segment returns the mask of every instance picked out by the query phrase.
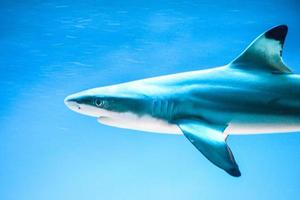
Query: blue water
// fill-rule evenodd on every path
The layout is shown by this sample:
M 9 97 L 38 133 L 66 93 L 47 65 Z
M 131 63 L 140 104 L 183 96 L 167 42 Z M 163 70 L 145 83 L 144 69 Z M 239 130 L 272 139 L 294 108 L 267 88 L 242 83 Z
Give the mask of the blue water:
M 207 161 L 183 136 L 158 135 L 104 126 L 97 123 L 95 119 L 77 114 L 67 109 L 62 100 L 70 94 L 84 89 L 172 73 L 206 68 L 225 64 L 229 62 L 245 48 L 249 42 L 268 28 L 280 24 L 286 24 L 290 27 L 283 54 L 285 61 L 295 73 L 300 71 L 300 37 L 300 3 L 296 0 L 254 0 L 249 2 L 228 0 L 174 1 L 100 1 L 93 0 L 81 1 L 73 0 L 17 1 L 0 1 L 0 200 L 20 200 L 111 199 L 115 200 L 164 199 L 206 199 L 298 199 L 300 194 L 300 133 L 290 134 L 247 136 L 230 136 L 228 141 L 242 172 L 242 178 L 233 178 Z

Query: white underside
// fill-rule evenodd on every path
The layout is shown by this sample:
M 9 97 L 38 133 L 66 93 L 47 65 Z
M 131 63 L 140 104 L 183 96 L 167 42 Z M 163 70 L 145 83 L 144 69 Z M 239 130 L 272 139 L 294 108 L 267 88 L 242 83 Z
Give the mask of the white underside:
M 171 124 L 164 120 L 159 119 L 148 116 L 139 116 L 132 113 L 131 112 L 123 113 L 112 112 L 101 109 L 96 109 L 92 107 L 87 106 L 83 106 L 79 111 L 77 106 L 69 105 L 70 108 L 75 111 L 84 114 L 97 117 L 99 122 L 106 125 L 122 128 L 129 129 L 144 131 L 149 132 L 169 134 L 183 134 L 179 127 L 175 124 Z M 232 120 L 228 125 L 223 134 L 229 135 L 256 134 L 281 133 L 288 132 L 296 132 L 300 131 L 300 119 L 291 118 L 284 116 L 274 116 L 252 115 L 253 116 L 245 115 L 239 115 L 238 120 Z
M 174 124 L 171 124 L 163 120 L 162 120 L 148 116 L 144 116 L 140 117 L 131 113 L 117 113 L 119 114 L 114 114 L 109 116 L 101 117 L 98 118 L 98 122 L 107 125 L 121 128 L 137 130 L 151 132 L 157 133 L 174 134 L 182 134 L 182 133 L 178 126 Z
M 258 115 L 254 115 L 252 116 L 247 116 L 241 117 L 237 120 L 233 120 L 228 126 L 225 131 L 226 134 L 262 134 L 277 133 L 292 132 L 296 132 L 300 131 L 300 122 L 299 118 L 296 118 L 284 116 L 270 116 Z
M 163 120 L 158 119 L 148 116 L 144 116 L 140 117 L 131 113 L 109 113 L 109 115 L 103 117 L 99 117 L 98 120 L 101 123 L 107 125 L 121 128 L 137 130 L 157 133 L 174 134 L 183 134 L 179 127 L 175 124 L 171 124 Z M 242 121 L 230 123 L 226 129 L 225 129 L 224 133 L 230 135 L 234 134 L 238 135 L 247 134 L 263 134 L 272 133 L 295 132 L 300 131 L 300 121 L 296 121 L 292 119 L 287 119 L 283 120 L 276 118 L 269 117 L 268 120 L 253 121 L 243 122 Z
M 300 131 L 300 126 L 299 124 L 285 123 L 287 124 L 282 123 L 278 124 L 256 123 L 257 124 L 249 123 L 238 123 L 236 124 L 229 124 L 229 126 L 224 130 L 225 134 L 233 135 L 252 134 L 266 134 L 279 133 L 292 132 L 296 132 Z

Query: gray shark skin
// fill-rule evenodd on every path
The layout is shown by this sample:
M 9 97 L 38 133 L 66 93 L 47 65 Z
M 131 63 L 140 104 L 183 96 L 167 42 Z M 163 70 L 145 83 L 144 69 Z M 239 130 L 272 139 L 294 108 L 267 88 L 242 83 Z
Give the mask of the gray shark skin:
M 292 73 L 282 60 L 282 49 L 288 29 L 286 25 L 280 25 L 272 28 L 258 37 L 235 59 L 230 63 L 224 66 L 203 70 L 175 74 L 139 80 L 116 85 L 101 87 L 80 92 L 66 97 L 65 104 L 73 111 L 86 115 L 96 117 L 100 123 L 116 127 L 161 133 L 182 134 L 211 162 L 233 176 L 237 177 L 241 175 L 239 168 L 229 147 L 226 143 L 227 136 L 231 134 L 256 134 L 290 132 L 300 131 L 300 76 Z

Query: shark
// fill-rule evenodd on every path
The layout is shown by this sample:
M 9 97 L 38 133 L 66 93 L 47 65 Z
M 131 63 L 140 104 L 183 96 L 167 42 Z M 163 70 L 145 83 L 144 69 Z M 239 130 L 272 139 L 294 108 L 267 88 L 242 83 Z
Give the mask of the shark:
M 237 177 L 241 176 L 241 172 L 230 148 L 227 143 L 228 135 L 235 135 L 277 133 L 286 133 L 300 131 L 300 75 L 294 74 L 282 60 L 282 50 L 288 30 L 287 25 L 278 25 L 259 35 L 244 51 L 228 64 L 222 66 L 193 71 L 155 77 L 85 90 L 68 96 L 64 100 L 65 105 L 75 112 L 97 118 L 97 121 L 103 124 L 116 127 L 157 133 L 174 134 L 184 135 L 209 161 L 232 176 Z

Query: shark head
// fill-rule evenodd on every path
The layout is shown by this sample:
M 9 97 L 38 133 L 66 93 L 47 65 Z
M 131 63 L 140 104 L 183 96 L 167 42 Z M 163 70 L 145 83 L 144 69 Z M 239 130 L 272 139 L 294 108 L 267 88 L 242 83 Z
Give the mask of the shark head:
M 133 82 L 126 84 L 121 84 L 97 88 L 76 93 L 66 97 L 64 101 L 67 107 L 76 112 L 82 114 L 94 117 L 96 117 L 98 122 L 102 124 L 122 128 L 154 132 L 165 133 L 180 134 L 181 132 L 177 126 L 168 122 L 168 121 L 173 104 L 159 101 L 153 96 L 153 93 L 158 92 L 157 88 L 150 85 L 139 83 L 141 82 Z M 164 115 L 164 111 L 169 111 Z
M 125 87 L 120 87 L 110 86 L 108 87 L 103 87 L 87 90 L 70 95 L 65 98 L 64 103 L 72 110 L 81 114 L 99 118 L 112 118 L 118 115 L 118 114 L 131 112 L 137 115 L 142 112 L 143 106 L 143 96 Z

